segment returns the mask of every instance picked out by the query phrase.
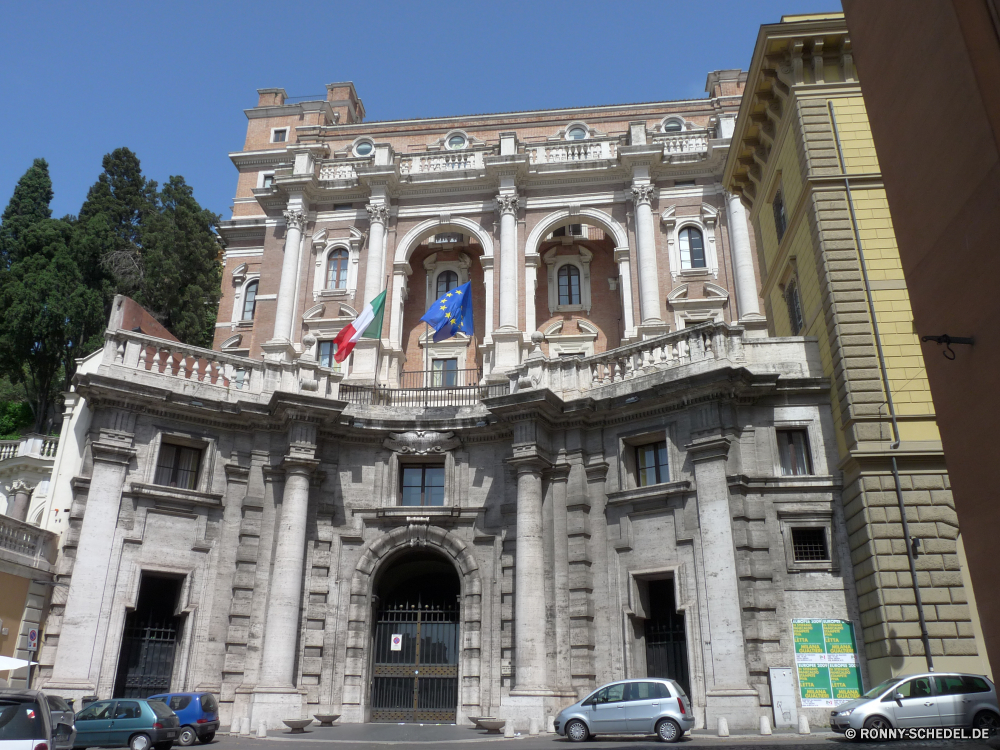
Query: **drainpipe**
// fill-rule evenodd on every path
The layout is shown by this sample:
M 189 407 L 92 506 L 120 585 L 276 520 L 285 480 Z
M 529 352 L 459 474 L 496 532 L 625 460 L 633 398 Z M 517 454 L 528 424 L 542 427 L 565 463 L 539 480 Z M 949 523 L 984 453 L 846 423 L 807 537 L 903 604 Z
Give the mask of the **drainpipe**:
M 891 451 L 897 450 L 901 443 L 897 419 L 893 401 L 868 274 L 854 203 L 832 100 L 827 103 L 836 144 L 839 163 L 845 187 L 854 237 L 858 253 L 869 312 L 872 324 L 881 376 L 894 439 L 890 446 Z M 897 463 L 895 455 L 890 454 L 890 458 L 896 496 L 900 514 L 912 583 L 927 667 L 929 673 L 934 670 L 924 610 L 915 565 L 914 546 L 919 540 L 911 538 L 907 521 Z

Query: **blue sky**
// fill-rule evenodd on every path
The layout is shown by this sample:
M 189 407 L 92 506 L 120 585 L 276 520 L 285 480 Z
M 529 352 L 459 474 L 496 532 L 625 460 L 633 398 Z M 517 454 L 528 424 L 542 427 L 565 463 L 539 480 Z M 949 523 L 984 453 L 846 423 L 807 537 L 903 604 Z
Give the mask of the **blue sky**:
M 47 158 L 54 182 L 53 215 L 75 214 L 100 171 L 102 155 L 123 145 L 138 153 L 145 175 L 162 183 L 172 174 L 184 175 L 202 205 L 228 218 L 237 175 L 226 154 L 241 147 L 247 124 L 242 110 L 256 104 L 256 88 L 284 87 L 290 96 L 324 97 L 327 82 L 353 80 L 371 120 L 701 97 L 708 71 L 748 66 L 759 24 L 778 21 L 782 14 L 839 10 L 839 0 L 777 0 L 693 2 L 676 0 L 609 2 L 547 0 L 490 2 L 292 2 L 51 2 L 6 3 L 0 15 L 0 118 L 7 143 L 0 151 L 0 211 L 33 158 Z

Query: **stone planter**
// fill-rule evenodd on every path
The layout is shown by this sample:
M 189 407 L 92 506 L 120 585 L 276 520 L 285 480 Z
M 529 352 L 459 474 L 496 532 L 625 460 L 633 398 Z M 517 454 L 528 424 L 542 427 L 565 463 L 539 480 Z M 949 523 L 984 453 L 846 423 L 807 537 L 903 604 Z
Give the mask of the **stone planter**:
M 291 731 L 291 733 L 304 733 L 305 728 L 312 723 L 312 719 L 298 719 L 296 720 L 283 720 L 283 722 Z
M 336 720 L 340 718 L 340 714 L 315 714 L 313 718 L 320 722 L 320 726 L 331 727 Z
M 486 729 L 488 734 L 500 734 L 507 721 L 498 719 L 486 718 L 478 721 L 478 725 L 484 729 Z

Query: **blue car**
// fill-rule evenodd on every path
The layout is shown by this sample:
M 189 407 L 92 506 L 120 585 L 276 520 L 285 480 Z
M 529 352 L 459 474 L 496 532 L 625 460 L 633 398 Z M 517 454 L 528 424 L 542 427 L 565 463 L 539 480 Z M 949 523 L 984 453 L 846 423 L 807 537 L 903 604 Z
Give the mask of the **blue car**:
M 148 699 L 162 701 L 179 717 L 180 731 L 177 742 L 183 746 L 192 746 L 197 740 L 206 745 L 213 740 L 219 727 L 218 702 L 215 696 L 210 693 L 169 693 L 152 696 Z

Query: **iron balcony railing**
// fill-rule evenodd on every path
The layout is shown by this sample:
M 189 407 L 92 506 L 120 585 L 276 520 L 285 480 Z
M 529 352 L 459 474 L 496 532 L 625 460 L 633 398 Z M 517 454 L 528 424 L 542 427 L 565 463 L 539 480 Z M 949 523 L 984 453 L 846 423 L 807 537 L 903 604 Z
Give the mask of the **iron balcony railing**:
M 484 399 L 509 394 L 509 382 L 480 384 L 482 374 L 479 369 L 456 370 L 440 369 L 423 371 L 404 371 L 400 376 L 400 387 L 340 384 L 340 398 L 349 403 L 368 406 L 410 407 L 415 408 L 458 406 L 472 406 Z

